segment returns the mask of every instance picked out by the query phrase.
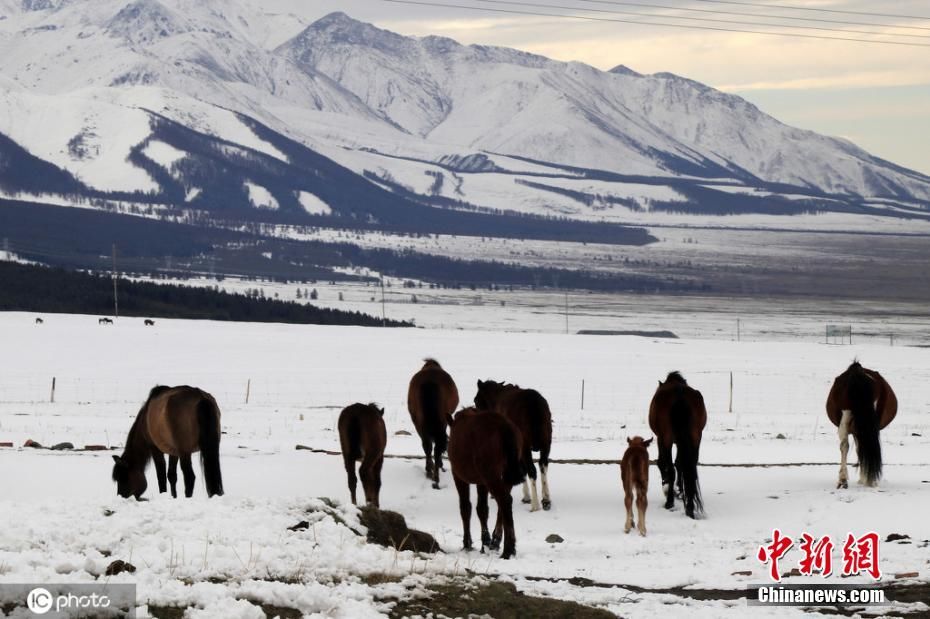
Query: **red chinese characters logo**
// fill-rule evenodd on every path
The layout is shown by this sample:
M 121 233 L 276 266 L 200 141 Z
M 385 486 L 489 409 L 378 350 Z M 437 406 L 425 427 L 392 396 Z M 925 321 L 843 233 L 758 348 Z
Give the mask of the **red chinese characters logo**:
M 865 573 L 875 580 L 879 580 L 881 576 L 879 564 L 879 538 L 877 533 L 871 532 L 857 538 L 850 532 L 843 546 L 842 576 L 853 576 Z M 798 564 L 800 574 L 809 576 L 818 573 L 825 577 L 833 574 L 833 556 L 834 544 L 829 535 L 818 538 L 804 532 L 801 537 L 799 546 L 802 556 Z M 773 581 L 781 581 L 779 563 L 795 544 L 795 540 L 783 534 L 778 528 L 773 531 L 771 544 L 759 547 L 757 557 L 761 563 L 770 565 L 770 575 Z
M 775 581 L 780 581 L 780 574 L 778 568 L 778 562 L 793 545 L 794 543 L 792 539 L 782 535 L 778 528 L 773 531 L 772 543 L 767 546 L 761 546 L 758 551 L 757 556 L 760 562 L 771 564 L 770 576 Z
M 849 532 L 843 548 L 843 575 L 857 575 L 863 572 L 867 573 L 875 580 L 880 579 L 881 573 L 879 566 L 879 539 L 877 533 L 871 532 L 857 539 Z

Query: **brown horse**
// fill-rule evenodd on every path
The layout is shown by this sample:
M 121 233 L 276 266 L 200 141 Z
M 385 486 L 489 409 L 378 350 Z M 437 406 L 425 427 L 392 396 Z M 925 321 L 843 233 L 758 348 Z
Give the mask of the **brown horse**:
M 154 460 L 160 493 L 167 492 L 164 454 L 171 456 L 167 479 L 171 485 L 171 495 L 176 498 L 177 466 L 179 458 L 184 477 L 185 497 L 192 497 L 195 478 L 190 455 L 200 450 L 206 488 L 208 496 L 224 494 L 219 460 L 220 426 L 220 411 L 214 398 L 208 393 L 196 388 L 187 386 L 170 387 L 157 385 L 151 391 L 130 429 L 123 454 L 113 457 L 115 463 L 112 474 L 119 496 L 140 498 L 147 488 L 145 469 L 150 459 Z
M 897 399 L 889 384 L 878 372 L 864 368 L 855 360 L 843 373 L 836 378 L 828 395 L 826 408 L 829 419 L 839 430 L 841 461 L 837 488 L 848 488 L 847 457 L 849 446 L 848 437 L 851 432 L 855 440 L 859 462 L 859 483 L 873 487 L 882 475 L 882 457 L 879 433 L 895 418 L 897 411 Z
M 676 469 L 678 474 L 678 488 L 685 504 L 686 515 L 695 519 L 695 513 L 703 512 L 697 469 L 702 432 L 706 424 L 707 415 L 703 397 L 699 391 L 690 387 L 680 373 L 671 371 L 665 382 L 660 381 L 650 405 L 649 424 L 657 440 L 659 451 L 658 465 L 661 473 L 663 485 L 667 485 L 666 509 L 671 509 L 674 504 Z M 673 467 L 671 454 L 673 444 L 678 447 Z
M 458 406 L 459 397 L 456 385 L 450 375 L 433 359 L 426 359 L 422 368 L 411 379 L 408 390 L 408 409 L 414 425 L 421 439 L 426 461 L 426 476 L 433 480 L 433 487 L 439 489 L 439 471 L 444 469 L 442 463 L 442 453 L 447 449 L 448 439 L 446 433 L 447 416 L 452 414 Z
M 641 536 L 646 536 L 645 516 L 648 503 L 647 498 L 649 470 L 649 457 L 648 448 L 653 439 L 644 440 L 641 436 L 636 436 L 631 439 L 627 438 L 628 446 L 620 462 L 622 484 L 625 497 L 626 520 L 623 532 L 628 533 L 634 527 L 634 520 L 632 508 L 634 497 L 634 490 L 638 516 L 638 530 Z
M 551 506 L 548 478 L 549 453 L 551 448 L 552 432 L 551 413 L 546 399 L 533 389 L 523 389 L 518 386 L 492 381 L 478 381 L 477 383 L 478 389 L 474 402 L 476 407 L 483 410 L 493 410 L 507 417 L 521 433 L 522 443 L 521 461 L 532 483 L 531 487 L 525 479 L 523 486 L 523 503 L 531 503 L 531 511 L 537 511 L 540 507 L 536 486 L 537 471 L 533 462 L 532 451 L 540 452 L 539 463 L 542 480 L 542 509 L 549 510 Z
M 338 425 L 341 447 L 353 505 L 357 504 L 356 497 L 357 481 L 355 467 L 356 461 L 361 461 L 358 474 L 361 479 L 367 504 L 379 507 L 379 496 L 381 484 L 381 473 L 386 442 L 386 430 L 383 418 L 384 409 L 372 404 L 355 403 L 343 409 L 339 416 Z
M 486 547 L 493 550 L 499 549 L 503 530 L 504 549 L 501 558 L 508 559 L 515 554 L 515 538 L 511 491 L 512 487 L 525 479 L 520 460 L 520 433 L 508 419 L 494 412 L 465 408 L 454 416 L 448 414 L 448 423 L 451 429 L 448 455 L 456 488 L 459 495 L 459 504 L 463 527 L 463 545 L 466 550 L 473 548 L 470 530 L 471 511 L 470 484 L 477 485 L 477 513 L 481 526 L 482 553 Z M 487 528 L 489 494 L 493 496 L 498 506 L 497 522 L 492 537 Z

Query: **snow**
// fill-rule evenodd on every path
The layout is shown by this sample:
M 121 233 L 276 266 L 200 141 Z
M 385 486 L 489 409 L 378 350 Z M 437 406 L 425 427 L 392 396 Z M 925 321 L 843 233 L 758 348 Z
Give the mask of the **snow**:
M 279 208 L 279 204 L 272 194 L 264 187 L 247 181 L 246 181 L 245 186 L 247 190 L 251 204 L 257 208 L 276 210 Z
M 312 215 L 328 215 L 332 213 L 331 208 L 321 199 L 315 195 L 305 191 L 300 191 L 298 194 L 298 201 L 305 210 L 308 213 Z
M 682 586 L 733 589 L 765 581 L 766 568 L 753 557 L 776 526 L 796 538 L 803 532 L 843 539 L 848 531 L 910 534 L 912 544 L 883 543 L 881 563 L 886 585 L 896 572 L 919 571 L 917 581 L 927 583 L 925 541 L 930 538 L 927 452 L 930 441 L 930 349 L 872 344 L 830 346 L 797 340 L 783 342 L 560 335 L 473 330 L 376 329 L 158 319 L 155 327 L 143 327 L 141 318 L 121 318 L 111 327 L 99 327 L 94 316 L 45 315 L 45 325 L 32 325 L 35 314 L 0 313 L 0 335 L 18 354 L 0 356 L 0 441 L 121 445 L 140 402 L 153 384 L 195 384 L 215 394 L 223 411 L 222 463 L 227 496 L 207 500 L 199 483 L 193 500 L 173 500 L 157 494 L 151 469 L 148 503 L 118 500 L 109 477 L 110 453 L 0 449 L 2 470 L 31 472 L 0 478 L 0 560 L 3 582 L 89 581 L 115 557 L 131 561 L 139 571 L 112 580 L 138 583 L 140 603 L 194 605 L 206 616 L 258 616 L 251 603 L 279 604 L 329 616 L 377 616 L 389 595 L 410 596 L 427 582 L 467 570 L 513 580 L 521 590 L 591 603 L 625 616 L 667 616 L 669 607 L 700 616 L 746 616 L 744 602 L 699 602 L 665 593 L 638 593 L 623 586 L 655 588 Z M 419 460 L 386 459 L 381 497 L 383 507 L 404 513 L 410 525 L 433 533 L 448 554 L 425 558 L 370 546 L 333 520 L 314 497 L 327 496 L 344 503 L 348 498 L 341 458 L 293 449 L 297 443 L 338 451 L 335 423 L 340 408 L 354 401 L 377 401 L 386 408 L 389 454 L 416 455 L 421 449 L 406 410 L 406 385 L 424 356 L 437 356 L 457 381 L 463 403 L 470 402 L 476 380 L 495 376 L 536 388 L 548 398 L 554 417 L 553 458 L 620 458 L 627 435 L 649 435 L 645 414 L 657 379 L 677 368 L 705 395 L 710 415 L 701 450 L 701 481 L 708 517 L 695 521 L 662 509 L 657 471 L 651 473 L 646 539 L 622 534 L 623 508 L 617 465 L 551 464 L 552 511 L 533 513 L 516 501 L 517 558 L 506 563 L 493 555 L 462 552 L 458 504 L 448 471 L 442 475 L 440 491 L 431 490 Z M 836 490 L 837 435 L 824 414 L 823 401 L 833 378 L 855 357 L 884 373 L 902 402 L 898 417 L 882 434 L 886 476 L 879 487 Z M 377 572 L 406 579 L 402 583 L 368 584 L 361 577 Z M 577 576 L 615 587 L 580 588 L 562 580 Z M 801 616 L 798 609 L 758 609 L 762 616 Z M 300 520 L 314 520 L 312 529 L 292 534 L 285 529 Z M 729 372 L 734 372 L 733 413 L 729 412 Z M 56 376 L 56 403 L 48 403 L 51 376 Z M 356 521 L 351 508 L 338 507 L 351 527 Z M 543 540 L 557 532 L 566 542 L 552 546 Z M 756 463 L 809 465 L 744 468 Z M 786 572 L 799 558 L 795 549 L 785 565 Z M 585 380 L 585 408 L 580 405 L 581 379 Z
M 142 152 L 151 159 L 163 167 L 167 169 L 185 157 L 187 153 L 161 141 L 151 141 Z

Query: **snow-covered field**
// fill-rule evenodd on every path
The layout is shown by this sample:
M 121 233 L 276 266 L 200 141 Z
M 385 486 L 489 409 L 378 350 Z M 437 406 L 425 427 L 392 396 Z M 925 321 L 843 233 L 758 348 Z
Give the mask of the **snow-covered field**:
M 811 342 L 681 340 L 467 330 L 399 330 L 158 320 L 154 328 L 124 317 L 108 328 L 89 316 L 48 315 L 36 326 L 30 313 L 0 313 L 0 335 L 8 350 L 0 359 L 0 439 L 16 446 L 0 449 L 0 582 L 92 582 L 115 557 L 132 562 L 139 570 L 110 580 L 138 583 L 139 604 L 190 607 L 189 617 L 263 617 L 259 604 L 297 609 L 307 615 L 361 617 L 390 612 L 391 600 L 418 595 L 430 583 L 469 572 L 512 580 L 521 591 L 591 603 L 623 616 L 786 616 L 801 616 L 799 609 L 748 609 L 743 601 L 697 601 L 667 592 L 639 592 L 622 587 L 738 589 L 766 580 L 767 569 L 754 556 L 776 527 L 796 538 L 803 532 L 844 540 L 847 533 L 909 534 L 910 542 L 881 545 L 883 583 L 930 582 L 930 389 L 930 348 L 880 345 L 828 346 Z M 647 538 L 623 534 L 623 501 L 616 464 L 552 464 L 552 511 L 534 513 L 516 503 L 517 559 L 505 562 L 492 555 L 462 552 L 457 499 L 448 471 L 438 491 L 430 489 L 419 460 L 396 458 L 385 461 L 381 506 L 404 513 L 410 525 L 434 534 L 447 553 L 424 557 L 368 545 L 330 514 L 359 529 L 353 509 L 328 510 L 316 497 L 349 501 L 340 457 L 295 450 L 297 444 L 338 451 L 335 422 L 341 407 L 359 400 L 384 405 L 390 455 L 416 455 L 420 450 L 416 437 L 395 435 L 398 430 L 413 431 L 405 406 L 407 383 L 425 356 L 436 356 L 457 380 L 463 402 L 471 402 L 477 378 L 501 378 L 538 389 L 548 398 L 554 414 L 553 459 L 619 459 L 628 435 L 649 434 L 645 413 L 657 380 L 677 368 L 704 394 L 710 413 L 701 451 L 701 479 L 708 516 L 696 522 L 662 508 L 657 470 L 652 469 Z M 28 438 L 47 446 L 63 441 L 119 447 L 149 388 L 156 383 L 197 385 L 215 394 L 223 411 L 222 462 L 227 496 L 207 501 L 199 482 L 194 500 L 175 500 L 157 495 L 151 468 L 148 502 L 118 500 L 110 478 L 111 452 L 61 452 L 20 448 Z M 822 408 L 830 383 L 854 356 L 887 376 L 901 402 L 899 417 L 882 435 L 887 470 L 879 489 L 836 490 L 837 437 Z M 574 576 L 621 587 L 578 587 L 566 581 Z M 793 549 L 782 569 L 795 568 L 800 554 Z M 304 532 L 286 530 L 302 519 L 313 524 Z M 801 464 L 789 468 L 714 465 Z M 552 532 L 565 538 L 561 545 L 544 542 Z M 896 581 L 895 573 L 918 572 L 918 577 Z M 927 610 L 926 605 L 914 604 L 896 610 Z M 730 372 L 735 386 L 730 413 Z M 49 402 L 55 377 L 55 403 Z

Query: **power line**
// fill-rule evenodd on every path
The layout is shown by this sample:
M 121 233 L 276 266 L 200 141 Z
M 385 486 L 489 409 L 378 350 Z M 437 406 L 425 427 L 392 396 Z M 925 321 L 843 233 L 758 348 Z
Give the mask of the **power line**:
M 846 25 L 855 25 L 879 27 L 887 27 L 897 29 L 904 29 L 930 31 L 930 27 L 925 27 L 900 24 L 882 24 L 871 22 L 841 20 L 812 17 L 802 17 L 787 15 L 776 15 L 760 13 L 751 13 L 710 9 L 704 9 L 689 7 L 681 7 L 648 3 L 630 2 L 615 0 L 577 0 L 584 3 L 619 6 L 629 6 L 662 9 L 678 11 L 750 17 L 778 19 L 793 21 L 810 22 Z
M 886 41 L 846 37 L 839 37 L 780 32 L 739 29 L 710 26 L 689 25 L 637 20 L 576 15 L 557 14 L 507 9 L 471 6 L 456 4 L 443 4 L 421 0 L 381 0 L 392 3 L 439 8 L 451 8 L 483 12 L 559 18 L 612 23 L 621 23 L 698 30 L 752 34 L 811 39 L 915 47 L 930 47 L 930 44 L 896 41 Z
M 914 19 L 930 21 L 930 16 L 919 16 L 899 14 L 886 14 L 882 13 L 820 8 L 808 7 L 793 5 L 770 4 L 730 0 L 693 0 L 697 2 L 732 5 L 747 6 L 788 10 L 820 12 L 839 14 L 847 14 L 865 16 L 894 18 L 901 19 Z
M 922 39 L 930 39 L 927 35 L 907 34 L 896 34 L 815 26 L 803 25 L 774 24 L 761 22 L 682 16 L 660 15 L 653 13 L 643 13 L 637 12 L 575 7 L 571 6 L 546 4 L 531 2 L 524 2 L 517 0 L 470 0 L 476 2 L 498 5 L 502 4 L 571 11 L 577 10 L 607 14 L 627 15 L 641 17 L 657 17 L 665 19 L 673 19 L 702 22 L 769 27 L 783 27 L 798 29 L 878 36 L 907 37 Z

